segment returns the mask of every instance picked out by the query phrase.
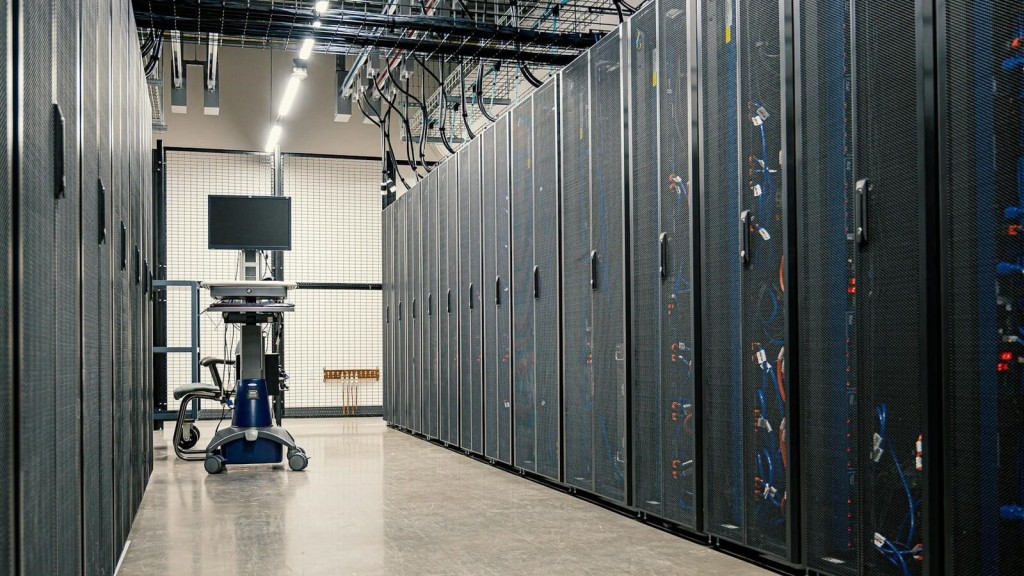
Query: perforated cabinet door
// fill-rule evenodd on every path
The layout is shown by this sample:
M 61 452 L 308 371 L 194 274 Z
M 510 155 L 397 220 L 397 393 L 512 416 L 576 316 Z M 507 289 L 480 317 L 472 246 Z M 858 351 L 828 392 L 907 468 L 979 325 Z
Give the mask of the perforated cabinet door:
M 81 429 L 75 424 L 80 418 L 81 393 L 76 383 L 81 373 L 80 349 L 82 344 L 80 324 L 80 210 L 82 198 L 80 183 L 80 152 L 78 114 L 80 94 L 78 82 L 55 80 L 77 78 L 79 64 L 78 41 L 62 42 L 54 39 L 55 95 L 64 117 L 63 135 L 56 147 L 63 158 L 64 197 L 54 203 L 56 223 L 55 235 L 56 273 L 54 288 L 50 294 L 56 320 L 53 336 L 56 370 L 54 385 L 57 399 L 53 413 L 58 440 L 49 454 L 58 468 L 54 478 L 56 493 L 62 495 L 59 503 L 55 502 L 57 533 L 53 548 L 47 552 L 57 557 L 57 568 L 52 574 L 76 574 L 81 568 L 82 533 L 81 528 L 81 487 L 83 482 L 80 459 Z M 54 38 L 78 38 L 81 23 L 78 3 L 53 2 Z M 51 101 L 45 94 L 29 96 Z M 43 122 L 43 129 L 51 127 L 52 122 Z
M 448 163 L 444 163 L 434 169 L 437 175 L 438 223 L 437 235 L 438 243 L 438 275 L 437 310 L 439 330 L 438 339 L 438 349 L 439 409 L 438 418 L 439 440 L 450 441 L 450 414 L 449 391 L 452 386 L 453 373 L 450 364 L 451 331 L 449 303 L 449 285 L 450 287 L 448 260 L 449 256 L 448 233 L 449 224 L 448 219 Z
M 407 240 L 407 248 L 408 258 L 407 267 L 410 301 L 410 351 L 409 410 L 408 425 L 413 432 L 422 432 L 423 393 L 425 386 L 423 367 L 423 309 L 422 280 L 423 265 L 422 218 L 424 211 L 424 200 L 423 187 L 417 183 L 408 193 L 409 199 L 407 218 L 409 233 Z
M 918 440 L 924 441 L 926 391 L 936 390 L 926 376 L 924 341 L 926 306 L 923 281 L 926 265 L 921 219 L 905 217 L 924 213 L 927 189 L 920 170 L 924 163 L 920 151 L 925 137 L 920 120 L 918 77 L 918 47 L 923 38 L 909 32 L 916 29 L 918 15 L 914 2 L 888 3 L 884 9 L 859 3 L 854 11 L 853 66 L 853 180 L 867 180 L 863 195 L 863 226 L 867 232 L 855 255 L 856 275 L 855 349 L 859 419 L 859 493 L 862 523 L 860 539 L 864 573 L 921 574 L 926 563 L 905 560 L 922 540 L 924 513 L 920 500 L 926 475 L 931 473 L 927 461 L 916 461 Z M 879 452 L 874 451 L 876 438 L 880 438 Z
M 946 121 L 942 144 L 945 179 L 939 184 L 945 207 L 942 217 L 947 232 L 941 251 L 947 264 L 942 281 L 946 287 L 944 339 L 947 408 L 942 420 L 948 426 L 946 453 L 949 464 L 946 479 L 951 538 L 945 550 L 948 571 L 966 575 L 1024 573 L 1024 553 L 1019 544 L 1024 538 L 1024 436 L 1019 425 L 1024 416 L 1020 342 L 1024 285 L 1020 236 L 1024 176 L 1018 171 L 1023 154 L 1019 144 L 1022 129 L 1020 91 L 1022 77 L 1016 40 L 1024 12 L 1019 3 L 1005 0 L 974 2 L 946 1 L 945 12 L 937 15 L 945 23 L 945 60 L 938 63 L 945 107 L 939 114 Z
M 449 444 L 461 446 L 461 409 L 460 402 L 461 398 L 462 370 L 461 357 L 463 353 L 460 320 L 464 306 L 462 296 L 462 278 L 460 266 L 460 257 L 462 253 L 460 211 L 462 200 L 460 196 L 459 171 L 459 156 L 453 155 L 446 162 L 448 169 L 448 190 L 447 211 L 448 233 L 448 291 L 446 297 L 448 301 L 449 315 L 449 394 L 448 398 L 449 422 Z
M 858 431 L 855 343 L 849 323 L 855 319 L 856 290 L 849 283 L 856 273 L 853 264 L 855 244 L 848 232 L 854 229 L 854 186 L 852 168 L 851 94 L 848 89 L 851 40 L 849 36 L 849 13 L 844 2 L 802 3 L 799 56 L 805 74 L 797 81 L 802 131 L 798 135 L 804 152 L 798 170 L 799 217 L 798 224 L 800 297 L 803 304 L 800 325 L 802 459 L 815 464 L 803 467 L 801 488 L 805 511 L 807 564 L 810 568 L 837 574 L 857 574 L 862 544 L 859 537 L 860 499 L 857 492 L 857 454 L 864 445 Z
M 631 265 L 632 375 L 633 490 L 635 507 L 660 515 L 676 505 L 665 501 L 666 474 L 661 421 L 667 413 L 661 402 L 661 390 L 667 383 L 661 381 L 661 314 L 662 246 L 660 212 L 661 208 L 658 127 L 658 38 L 657 32 L 658 12 L 655 4 L 648 4 L 630 19 L 628 60 L 631 155 L 630 169 Z
M 11 312 L 13 305 L 12 249 L 15 244 L 13 236 L 14 224 L 13 199 L 18 190 L 12 190 L 11 155 L 8 148 L 12 143 L 8 136 L 8 131 L 13 125 L 14 119 L 7 113 L 9 98 L 6 89 L 0 92 L 0 396 L 13 400 L 18 393 L 17 384 L 13 377 L 14 366 L 13 349 L 13 318 Z M 0 469 L 0 571 L 14 574 L 17 543 L 15 539 L 16 497 L 14 488 L 16 463 L 14 456 L 15 434 L 14 403 L 9 401 L 0 405 L 0 461 L 5 463 Z M 12 39 L 11 25 L 5 22 L 0 28 L 0 74 L 6 76 L 10 67 L 8 41 Z M 0 9 L 6 14 L 11 9 L 7 1 L 3 0 L 0 4 Z
M 423 231 L 425 253 L 424 260 L 425 274 L 424 297 L 425 327 L 424 342 L 425 346 L 424 363 L 426 375 L 426 385 L 423 432 L 430 438 L 438 438 L 438 315 L 437 296 L 438 288 L 437 225 L 437 171 L 432 171 L 425 181 L 427 197 L 425 223 Z
M 57 365 L 54 348 L 56 324 L 55 307 L 56 258 L 55 243 L 57 202 L 55 198 L 52 87 L 51 83 L 53 52 L 51 41 L 51 2 L 33 2 L 23 6 L 21 28 L 23 49 L 21 55 L 23 105 L 21 109 L 24 118 L 20 163 L 21 185 L 18 191 L 18 218 L 23 266 L 21 282 L 19 317 L 21 352 L 18 359 L 21 383 L 19 387 L 17 449 L 21 479 L 19 534 L 19 571 L 25 573 L 56 574 L 59 554 L 55 553 L 51 530 L 58 520 L 57 502 L 53 499 L 57 481 L 56 460 L 53 455 L 58 423 L 55 416 Z
M 558 78 L 550 80 L 536 91 L 533 102 L 533 157 L 535 164 L 533 183 L 534 223 L 534 238 L 533 247 L 537 274 L 536 297 L 533 303 L 536 354 L 535 377 L 536 434 L 537 473 L 556 480 L 560 475 L 561 463 L 560 441 L 561 403 L 560 307 L 562 293 L 559 257 L 560 202 L 558 148 L 559 107 L 558 100 Z
M 747 450 L 744 434 L 749 427 L 750 415 L 744 406 L 742 373 L 748 353 L 741 339 L 740 249 L 739 234 L 740 221 L 739 196 L 741 172 L 738 140 L 742 117 L 737 94 L 737 53 L 735 1 L 727 0 L 723 2 L 701 4 L 699 17 L 702 52 L 700 73 L 701 109 L 701 230 L 703 294 L 702 309 L 702 356 L 704 360 L 704 442 L 705 530 L 710 534 L 739 542 L 746 542 L 746 517 L 744 506 L 751 491 L 751 480 L 743 471 Z
M 627 500 L 628 453 L 626 435 L 626 405 L 625 276 L 626 270 L 624 236 L 625 226 L 625 199 L 622 80 L 623 70 L 621 55 L 622 41 L 620 28 L 592 47 L 590 60 L 591 122 L 591 291 L 593 296 L 592 373 L 593 408 L 592 437 L 594 481 L 593 490 L 598 494 L 623 503 Z
M 509 149 L 509 114 L 504 114 L 495 122 L 494 175 L 495 256 L 496 260 L 495 307 L 494 321 L 490 326 L 485 322 L 485 332 L 495 334 L 495 344 L 494 355 L 496 362 L 495 386 L 496 398 L 495 434 L 497 439 L 496 459 L 507 464 L 512 464 L 512 346 L 511 323 L 512 298 L 510 194 Z
M 497 459 L 498 451 L 499 407 L 497 374 L 498 370 L 496 321 L 499 307 L 497 299 L 499 279 L 497 275 L 496 214 L 495 172 L 494 168 L 495 152 L 495 128 L 489 127 L 478 136 L 482 141 L 481 173 L 482 211 L 482 277 L 484 281 L 482 287 L 482 303 L 484 308 L 486 328 L 482 336 L 482 359 L 484 388 L 483 417 L 485 424 L 485 433 L 484 456 Z
M 513 313 L 513 348 L 514 418 L 513 425 L 515 465 L 524 470 L 538 472 L 537 452 L 537 385 L 536 374 L 537 352 L 535 340 L 535 304 L 539 295 L 534 243 L 534 182 L 533 95 L 513 107 L 511 114 L 512 233 Z
M 591 52 L 586 52 L 561 71 L 561 103 L 560 126 L 562 205 L 561 219 L 562 231 L 562 268 L 563 350 L 562 365 L 563 381 L 564 479 L 566 483 L 589 491 L 593 490 L 594 473 L 593 466 L 594 395 L 593 390 L 593 325 L 591 297 L 591 157 L 589 63 Z

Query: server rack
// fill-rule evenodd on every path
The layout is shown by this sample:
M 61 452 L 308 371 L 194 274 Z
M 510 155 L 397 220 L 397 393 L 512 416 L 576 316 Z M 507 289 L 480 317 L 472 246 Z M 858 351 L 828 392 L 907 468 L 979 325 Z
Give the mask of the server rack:
M 799 51 L 804 73 L 798 80 L 799 146 L 799 258 L 801 358 L 803 454 L 807 463 L 803 477 L 806 562 L 809 567 L 828 573 L 923 574 L 936 567 L 926 539 L 939 528 L 929 521 L 927 483 L 931 481 L 933 459 L 926 457 L 926 442 L 937 441 L 928 429 L 928 404 L 936 400 L 930 377 L 928 334 L 929 295 L 927 235 L 931 233 L 922 216 L 928 214 L 923 94 L 920 78 L 924 31 L 918 27 L 918 9 L 913 3 L 897 3 L 882 11 L 858 4 L 849 12 L 838 4 L 802 5 Z
M 393 212 L 388 205 L 382 211 L 382 298 L 383 344 L 383 399 L 382 408 L 385 421 L 394 424 L 394 417 L 391 406 L 393 395 L 393 377 L 394 363 L 392 337 L 393 328 L 392 317 L 392 272 L 393 250 L 391 220 Z
M 460 193 L 460 155 L 452 155 L 445 164 L 447 168 L 447 212 L 448 286 L 446 293 L 448 316 L 449 339 L 448 343 L 449 359 L 449 378 L 447 403 L 449 414 L 448 428 L 449 432 L 448 443 L 457 446 L 461 445 L 461 387 L 464 381 L 461 375 L 461 358 L 464 353 L 461 346 L 461 320 L 463 305 L 462 278 L 460 272 L 460 257 L 462 250 L 460 239 L 461 232 L 460 213 L 461 198 Z
M 530 95 L 510 111 L 511 133 L 510 165 L 512 186 L 513 328 L 514 371 L 513 375 L 515 408 L 513 412 L 514 462 L 517 467 L 534 472 L 538 471 L 537 421 L 536 368 L 535 307 L 534 302 L 537 297 L 534 248 L 534 176 L 533 101 L 536 96 Z M 558 479 L 557 464 L 552 477 Z
M 439 330 L 438 339 L 438 382 L 439 386 L 438 439 L 450 443 L 453 439 L 450 423 L 452 407 L 449 403 L 450 391 L 453 384 L 453 370 L 450 362 L 452 337 L 449 268 L 450 248 L 448 242 L 449 227 L 448 214 L 448 179 L 449 167 L 448 163 L 443 163 L 434 170 L 437 175 L 438 257 L 438 276 L 437 309 Z
M 695 320 L 694 210 L 697 201 L 692 180 L 690 113 L 690 11 L 685 0 L 661 0 L 642 9 L 629 20 L 629 50 L 631 134 L 631 225 L 632 419 L 634 504 L 637 508 L 696 529 L 698 489 L 697 434 L 698 404 L 696 400 L 697 366 Z
M 944 318 L 943 339 L 946 405 L 943 417 L 947 430 L 944 500 L 947 504 L 948 538 L 944 550 L 947 571 L 958 574 L 1024 574 L 1024 462 L 1024 434 L 1019 427 L 1024 418 L 1021 356 L 1024 253 L 1020 249 L 1024 181 L 1018 168 L 1024 155 L 1019 147 L 1022 125 L 1020 36 L 1024 35 L 1024 13 L 1018 3 L 1005 1 L 973 2 L 949 0 L 937 16 L 941 21 L 939 44 L 945 47 L 938 62 L 940 149 L 941 244 Z
M 702 236 L 704 280 L 703 321 L 706 528 L 709 533 L 785 559 L 792 554 L 790 513 L 791 471 L 787 435 L 789 386 L 785 368 L 789 311 L 785 289 L 787 239 L 785 214 L 791 203 L 783 178 L 783 136 L 785 129 L 782 90 L 782 31 L 779 5 L 727 2 L 701 6 L 702 174 Z
M 422 232 L 423 216 L 426 211 L 422 183 L 417 183 L 409 190 L 408 221 L 410 228 L 410 234 L 407 240 L 409 259 L 407 266 L 410 271 L 410 336 L 411 368 L 409 386 L 409 428 L 415 432 L 422 432 L 422 419 L 424 407 L 423 394 L 425 387 L 423 324 L 425 315 L 423 309 L 424 301 L 422 292 L 423 266 L 423 236 Z
M 559 214 L 560 208 L 558 131 L 558 77 L 546 83 L 512 110 L 507 121 L 509 128 L 508 166 L 511 171 L 512 316 L 513 386 L 513 450 L 515 466 L 555 480 L 560 478 L 560 426 L 561 422 Z
M 512 464 L 511 377 L 511 285 L 510 202 L 508 150 L 508 115 L 503 115 L 482 136 L 483 247 L 483 304 L 485 312 L 483 341 L 485 456 L 508 464 Z
M 533 278 L 533 296 L 535 359 L 534 367 L 536 412 L 536 473 L 552 478 L 558 477 L 561 465 L 562 382 L 561 363 L 561 268 L 560 259 L 561 203 L 559 133 L 560 102 L 559 97 L 560 80 L 556 77 L 537 89 L 533 98 L 533 151 L 535 162 L 532 193 L 534 234 L 532 245 L 534 257 Z
M 588 53 L 588 58 L 579 58 L 563 71 L 562 101 L 566 106 L 561 132 L 570 137 L 562 140 L 564 201 L 563 206 L 563 253 L 566 271 L 564 288 L 566 343 L 564 395 L 565 437 L 565 482 L 615 501 L 627 501 L 628 453 L 626 430 L 626 387 L 625 290 L 626 264 L 624 244 L 625 224 L 624 141 L 621 56 L 622 38 L 618 29 L 597 43 Z M 580 90 L 587 90 L 587 99 L 581 98 Z
M 423 324 L 424 328 L 423 341 L 424 350 L 422 366 L 424 371 L 423 418 L 422 432 L 430 438 L 438 438 L 438 343 L 437 287 L 438 283 L 437 234 L 437 173 L 435 171 L 428 174 L 426 179 L 420 183 L 425 202 L 422 233 L 423 252 L 423 272 L 424 286 L 421 294 L 423 299 Z
M 404 428 L 409 428 L 409 404 L 408 400 L 410 380 L 410 369 L 411 343 L 409 335 L 411 323 L 411 306 L 408 292 L 409 276 L 407 269 L 407 254 L 409 229 L 407 223 L 407 209 L 409 201 L 406 193 L 396 201 L 397 214 L 398 262 L 399 280 L 397 284 L 399 295 L 398 315 L 399 323 L 399 357 L 401 361 L 400 377 L 398 381 L 397 401 L 398 425 Z
M 460 214 L 460 284 L 464 291 L 459 305 L 461 309 L 460 324 L 460 372 L 461 376 L 460 419 L 460 444 L 463 449 L 479 454 L 483 454 L 483 424 L 482 307 L 481 252 L 482 248 L 481 227 L 481 158 L 480 139 L 474 139 L 458 151 L 460 169 L 458 183 Z

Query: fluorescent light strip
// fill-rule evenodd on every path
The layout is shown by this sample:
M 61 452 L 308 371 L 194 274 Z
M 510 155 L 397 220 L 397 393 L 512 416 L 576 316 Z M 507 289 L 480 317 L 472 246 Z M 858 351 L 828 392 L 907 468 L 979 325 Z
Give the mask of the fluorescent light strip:
M 282 132 L 282 127 L 278 124 L 274 124 L 271 129 L 266 146 L 265 151 L 268 153 L 272 153 L 276 148 Z
M 303 41 L 299 54 L 299 60 L 307 60 L 311 54 L 314 46 L 314 41 L 312 38 L 308 38 Z
M 293 74 L 289 79 L 279 109 L 279 117 L 284 117 L 289 113 L 297 94 L 301 78 Z
M 314 9 L 317 13 L 321 14 L 325 12 L 328 8 L 329 2 L 326 0 L 320 0 L 315 3 Z

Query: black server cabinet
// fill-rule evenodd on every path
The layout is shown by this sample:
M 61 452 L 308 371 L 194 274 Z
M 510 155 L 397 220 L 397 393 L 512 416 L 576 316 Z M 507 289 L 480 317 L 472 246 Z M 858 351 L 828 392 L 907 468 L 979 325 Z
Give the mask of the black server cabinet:
M 481 135 L 482 143 L 483 259 L 483 303 L 485 314 L 483 336 L 485 456 L 507 464 L 512 464 L 511 381 L 511 317 L 510 194 L 508 152 L 508 115 L 502 115 L 495 124 Z
M 942 234 L 944 334 L 946 403 L 943 421 L 947 429 L 945 493 L 950 534 L 944 550 L 949 574 L 1024 574 L 1024 448 L 1024 371 L 1022 367 L 1024 329 L 1024 243 L 1024 175 L 1019 168 L 1024 162 L 1020 141 L 1024 124 L 1022 108 L 1024 12 L 1019 2 L 946 0 L 944 13 L 938 13 L 944 35 L 938 41 L 946 47 L 939 68 Z
M 787 435 L 789 386 L 786 372 L 787 296 L 785 289 L 787 239 L 785 211 L 792 205 L 783 180 L 783 136 L 785 128 L 783 105 L 780 10 L 785 4 L 738 1 L 701 4 L 702 175 L 701 190 L 703 351 L 705 526 L 708 533 L 787 559 L 792 552 L 790 492 L 791 466 Z
M 626 348 L 625 291 L 626 265 L 624 241 L 625 215 L 624 146 L 621 49 L 622 37 L 616 29 L 563 71 L 562 99 L 566 110 L 562 116 L 563 232 L 562 252 L 566 271 L 562 295 L 565 308 L 564 406 L 565 430 L 565 482 L 614 501 L 626 502 L 628 465 L 626 429 Z
M 510 148 L 512 229 L 513 364 L 514 408 L 513 412 L 514 466 L 556 480 L 560 478 L 560 327 L 559 206 L 560 202 L 558 158 L 558 77 L 546 83 L 512 110 L 510 117 Z
M 479 454 L 483 454 L 483 403 L 482 330 L 483 310 L 481 272 L 482 261 L 481 214 L 481 155 L 480 138 L 475 138 L 458 151 L 460 169 L 458 183 L 460 214 L 460 283 L 463 291 L 459 306 L 461 310 L 460 323 L 460 371 L 461 375 L 460 422 L 460 445 L 463 449 Z
M 448 443 L 457 446 L 461 445 L 460 425 L 461 421 L 460 401 L 461 397 L 461 335 L 462 297 L 460 262 L 461 247 L 460 236 L 460 164 L 458 155 L 451 155 L 444 165 L 447 169 L 447 250 L 448 286 L 446 290 L 446 304 L 448 312 L 448 395 L 446 403 L 448 411 Z
M 437 175 L 437 207 L 438 227 L 437 231 L 438 249 L 438 287 L 436 308 L 438 317 L 438 383 L 439 387 L 438 438 L 445 442 L 456 442 L 457 424 L 453 433 L 451 421 L 452 413 L 457 407 L 457 403 L 451 404 L 451 389 L 457 389 L 457 371 L 451 363 L 451 347 L 458 344 L 453 333 L 457 334 L 457 327 L 452 325 L 451 287 L 449 260 L 451 256 L 449 241 L 449 197 L 448 190 L 449 162 L 445 162 L 434 168 Z
M 689 527 L 696 528 L 697 478 L 696 342 L 694 324 L 694 209 L 696 202 L 692 180 L 689 49 L 690 10 L 685 0 L 661 0 L 647 5 L 630 19 L 629 36 L 631 170 L 631 229 L 632 415 L 634 505 L 638 508 Z
M 936 232 L 924 224 L 930 191 L 925 176 L 923 88 L 919 80 L 919 59 L 928 44 L 917 22 L 922 14 L 915 3 L 841 2 L 800 3 L 796 56 L 804 73 L 797 79 L 798 145 L 797 149 L 799 330 L 800 411 L 805 560 L 809 568 L 830 574 L 927 574 L 942 553 L 922 546 L 940 524 L 930 525 L 925 485 L 934 474 L 926 457 L 928 403 L 935 401 L 940 388 L 931 381 L 927 322 L 929 294 L 926 236 Z M 970 312 L 976 322 L 977 302 Z
M 421 432 L 429 438 L 438 438 L 438 382 L 437 337 L 438 330 L 437 317 L 437 286 L 438 282 L 437 261 L 437 228 L 436 224 L 437 206 L 437 172 L 433 171 L 420 183 L 421 205 L 423 211 L 421 235 L 421 240 L 423 253 L 421 271 L 423 286 L 421 292 L 422 304 L 421 323 L 423 328 L 421 365 L 423 374 L 422 393 L 422 411 Z
M 424 309 L 424 297 L 422 292 L 423 264 L 423 216 L 425 212 L 425 196 L 423 183 L 416 183 L 409 191 L 409 204 L 408 221 L 410 228 L 410 234 L 407 241 L 409 260 L 407 267 L 409 271 L 411 324 L 410 329 L 410 362 L 409 403 L 410 407 L 409 422 L 410 431 L 422 432 L 422 421 L 424 405 L 423 396 L 425 387 L 423 359 L 425 344 L 423 339 Z

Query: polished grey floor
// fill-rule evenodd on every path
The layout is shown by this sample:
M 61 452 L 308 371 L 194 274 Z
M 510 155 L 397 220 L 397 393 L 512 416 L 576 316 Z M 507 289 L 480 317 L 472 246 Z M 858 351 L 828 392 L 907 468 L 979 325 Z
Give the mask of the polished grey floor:
M 121 576 L 161 574 L 260 575 L 364 575 L 620 574 L 731 575 L 768 573 L 744 562 L 662 532 L 612 512 L 385 427 L 381 419 L 293 420 L 285 424 L 312 458 L 307 472 L 295 473 L 280 467 L 233 468 L 221 475 L 207 476 L 201 463 L 178 461 L 169 447 L 170 430 L 156 435 L 155 470 L 130 536 L 131 543 L 119 572 Z M 205 439 L 210 437 L 213 429 L 203 429 Z

